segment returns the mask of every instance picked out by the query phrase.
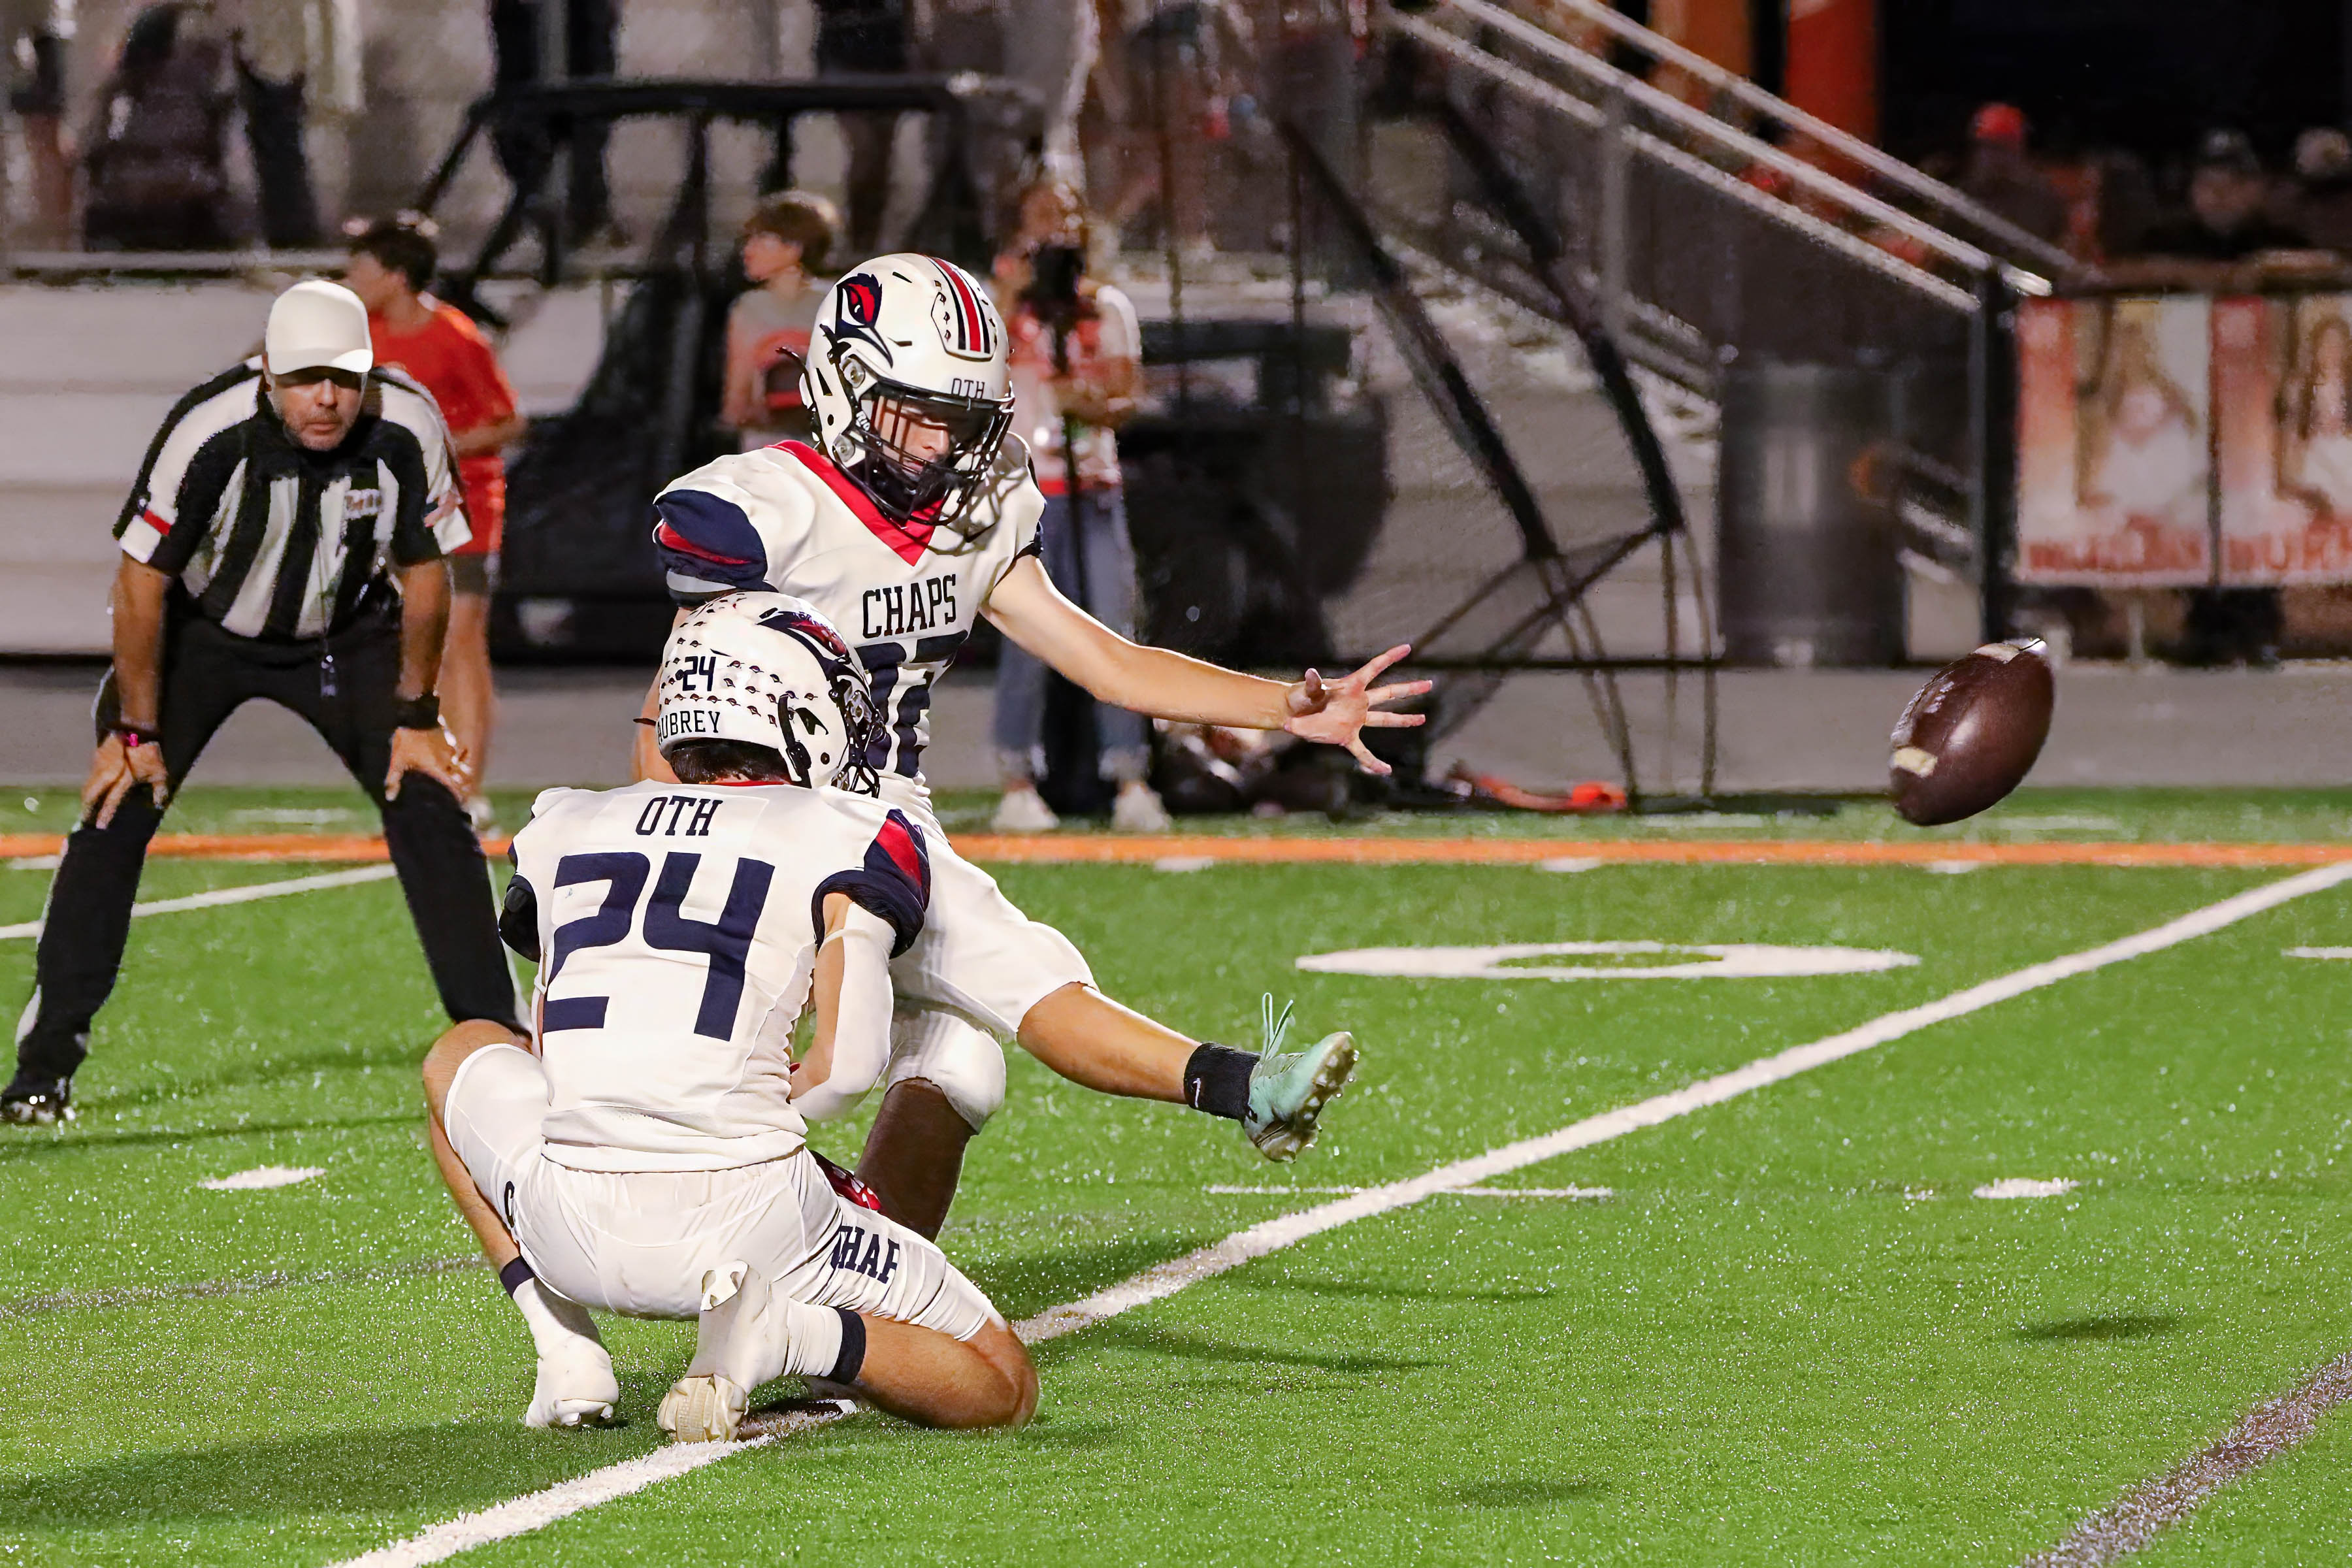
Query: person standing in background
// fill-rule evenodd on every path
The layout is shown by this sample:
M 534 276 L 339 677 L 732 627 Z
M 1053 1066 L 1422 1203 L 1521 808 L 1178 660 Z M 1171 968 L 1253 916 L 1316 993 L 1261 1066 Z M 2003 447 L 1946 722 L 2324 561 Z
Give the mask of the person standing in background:
M 262 241 L 272 248 L 298 248 L 320 245 L 323 232 L 306 140 L 306 124 L 312 110 L 330 120 L 354 116 L 362 106 L 357 0 L 239 0 L 235 8 L 234 58 L 257 188 Z
M 2173 222 L 2149 230 L 2143 243 L 2152 256 L 2179 262 L 2242 263 L 2268 251 L 2295 251 L 2309 246 L 2305 235 L 2268 216 L 2271 184 L 2252 143 L 2242 131 L 2218 128 L 2201 137 L 2192 169 L 2189 212 Z M 2275 667 L 2284 630 L 2283 599 L 2276 588 L 2207 587 L 2189 590 L 2181 660 L 2196 666 L 2246 664 L 2263 668 Z M 2209 285 L 2213 280 L 2189 274 L 2183 279 Z
M 67 54 L 75 34 L 74 0 L 0 0 L 0 58 L 6 61 L 7 107 L 16 117 L 29 167 L 34 220 L 27 236 L 37 247 L 62 248 L 72 235 L 73 174 L 62 129 L 68 95 Z M 5 214 L 0 211 L 0 227 L 6 227 Z
M 126 30 L 112 69 L 97 92 L 78 153 L 86 176 L 81 226 L 85 247 L 93 250 L 197 250 L 226 248 L 233 244 L 226 159 L 227 128 L 235 109 L 227 39 L 218 32 L 207 7 L 158 3 L 137 13 Z
M 815 0 L 818 21 L 814 55 L 818 78 L 844 75 L 903 75 L 911 68 L 911 32 L 906 0 Z M 838 114 L 837 122 L 848 153 L 845 178 L 848 245 L 853 253 L 867 256 L 878 249 L 889 192 L 892 146 L 899 114 L 893 110 Z
M 2062 244 L 2067 238 L 2068 204 L 2043 173 L 2034 165 L 2028 153 L 2029 128 L 2026 116 L 2013 106 L 1999 102 L 1983 104 L 1970 121 L 1968 163 L 1958 187 L 1974 201 L 2024 232 L 2053 245 Z
M 740 437 L 743 451 L 789 439 L 809 440 L 813 427 L 800 393 L 801 363 L 809 345 L 814 311 L 824 288 L 813 276 L 823 271 L 839 231 L 839 216 L 830 201 L 807 192 L 788 192 L 763 201 L 745 225 L 740 258 L 751 288 L 734 300 L 729 317 L 721 420 Z
M 992 279 L 1006 322 L 1015 429 L 1026 445 L 1045 503 L 1040 523 L 1042 563 L 1055 587 L 1121 637 L 1132 636 L 1136 570 L 1128 528 L 1115 429 L 1134 413 L 1140 386 L 1140 331 L 1134 307 L 1121 289 L 1084 276 L 1088 234 L 1084 207 L 1071 185 L 1046 179 L 1023 194 L 1014 239 L 994 264 Z M 999 658 L 993 731 L 1003 792 L 992 826 L 999 832 L 1039 832 L 1058 826 L 1058 819 L 1037 791 L 1045 714 L 1046 669 L 1038 659 L 1007 640 Z M 1143 715 L 1100 702 L 1095 710 L 1102 773 L 1117 784 L 1112 822 L 1124 832 L 1160 832 L 1171 826 L 1164 805 L 1149 784 L 1150 751 Z
M 528 87 L 560 80 L 610 78 L 616 73 L 620 0 L 491 0 L 488 12 L 493 44 L 493 88 Z M 565 237 L 573 245 L 623 238 L 612 216 L 605 156 L 610 132 L 608 121 L 547 121 L 551 137 L 525 128 L 500 132 L 494 137 L 494 151 L 502 169 L 517 190 L 530 189 L 544 178 L 557 142 L 569 147 L 568 189 L 561 216 Z M 560 49 L 550 49 L 551 35 L 561 43 Z
M 2312 245 L 2344 255 L 2352 255 L 2352 139 L 2332 126 L 2306 130 L 2296 140 L 2293 155 L 2296 178 L 2289 221 Z
M 148 846 L 173 794 L 224 721 L 248 700 L 269 700 L 306 720 L 339 755 L 373 803 L 447 1016 L 520 1029 L 484 854 L 459 805 L 467 772 L 442 725 L 436 691 L 449 592 L 445 553 L 468 537 L 442 418 L 410 376 L 375 365 L 363 304 L 341 285 L 311 279 L 290 287 L 270 307 L 261 354 L 209 379 L 179 400 L 153 437 L 114 529 L 121 554 L 110 601 L 114 660 L 93 705 L 96 743 L 82 796 L 84 817 L 68 837 L 47 896 L 30 999 L 16 1027 L 16 1075 L 0 1093 L 0 1121 L 39 1125 L 72 1119 L 71 1079 L 87 1057 L 91 1026 L 118 978 Z
M 495 695 L 487 630 L 503 525 L 506 479 L 501 451 L 520 438 L 527 426 L 490 343 L 470 317 L 425 292 L 437 268 L 437 250 L 429 221 L 403 216 L 363 223 L 351 237 L 345 282 L 365 303 L 375 363 L 404 370 L 434 396 L 448 426 L 472 537 L 449 554 L 452 597 L 439 685 L 446 721 L 473 770 L 473 791 L 464 805 L 478 832 L 495 826 L 484 788 L 495 718 Z

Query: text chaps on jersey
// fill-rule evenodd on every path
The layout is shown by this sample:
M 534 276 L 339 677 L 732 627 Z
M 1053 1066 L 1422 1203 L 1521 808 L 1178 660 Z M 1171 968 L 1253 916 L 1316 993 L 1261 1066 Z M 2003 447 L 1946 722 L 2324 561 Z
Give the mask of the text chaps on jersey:
M 867 639 L 887 638 L 936 628 L 955 620 L 957 575 L 951 573 L 913 582 L 866 589 L 862 595 L 862 636 Z

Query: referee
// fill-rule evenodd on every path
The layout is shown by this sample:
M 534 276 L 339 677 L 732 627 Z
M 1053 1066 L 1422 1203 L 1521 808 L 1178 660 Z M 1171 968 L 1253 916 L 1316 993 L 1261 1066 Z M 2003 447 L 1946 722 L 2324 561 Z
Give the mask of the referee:
M 390 853 L 445 1007 L 453 1020 L 487 1019 L 515 1026 L 516 997 L 498 938 L 486 862 L 462 806 L 466 772 L 440 724 L 435 689 L 451 595 L 446 553 L 469 538 L 439 413 L 412 380 L 373 366 L 368 321 L 360 299 L 337 284 L 310 280 L 280 294 L 268 314 L 263 353 L 183 397 L 154 438 L 116 529 L 123 554 L 111 596 L 113 663 L 96 700 L 97 750 L 83 793 L 85 817 L 69 837 L 51 889 L 37 957 L 37 990 L 18 1028 L 16 1074 L 0 1096 L 0 1118 L 26 1124 L 70 1120 L 70 1078 L 86 1056 L 89 1026 L 118 975 L 145 852 L 169 799 L 218 727 L 248 699 L 268 698 L 309 720 L 378 805 Z

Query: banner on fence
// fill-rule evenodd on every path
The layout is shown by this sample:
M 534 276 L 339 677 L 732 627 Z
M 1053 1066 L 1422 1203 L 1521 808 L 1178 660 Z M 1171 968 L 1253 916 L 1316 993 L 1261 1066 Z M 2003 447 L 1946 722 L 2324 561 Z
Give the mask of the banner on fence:
M 2017 581 L 2032 584 L 2128 586 L 2334 584 L 2352 582 L 2352 294 L 2209 298 L 2194 296 L 2030 300 L 2019 309 L 2017 337 L 2020 384 Z
M 2168 586 L 2207 584 L 2212 575 L 2210 391 L 2210 306 L 2203 297 L 2175 297 L 2029 300 L 2020 307 L 2017 324 L 2019 376 L 2018 539 L 2013 575 L 2027 584 Z
M 2312 295 L 2220 300 L 2214 305 L 2212 377 L 2216 409 L 2219 485 L 2219 575 L 2233 586 L 2335 584 L 2352 580 L 2352 295 Z

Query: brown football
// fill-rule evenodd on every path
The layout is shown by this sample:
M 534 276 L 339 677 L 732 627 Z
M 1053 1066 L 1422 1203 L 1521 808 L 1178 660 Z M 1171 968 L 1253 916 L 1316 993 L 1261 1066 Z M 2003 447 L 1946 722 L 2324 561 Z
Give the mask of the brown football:
M 2039 638 L 1988 644 L 1941 669 L 1911 699 L 1892 735 L 1890 793 L 1897 813 L 1913 825 L 1926 826 L 1955 822 L 1984 811 L 2009 795 L 2030 772 L 2047 737 L 2054 704 L 2053 679 Z

